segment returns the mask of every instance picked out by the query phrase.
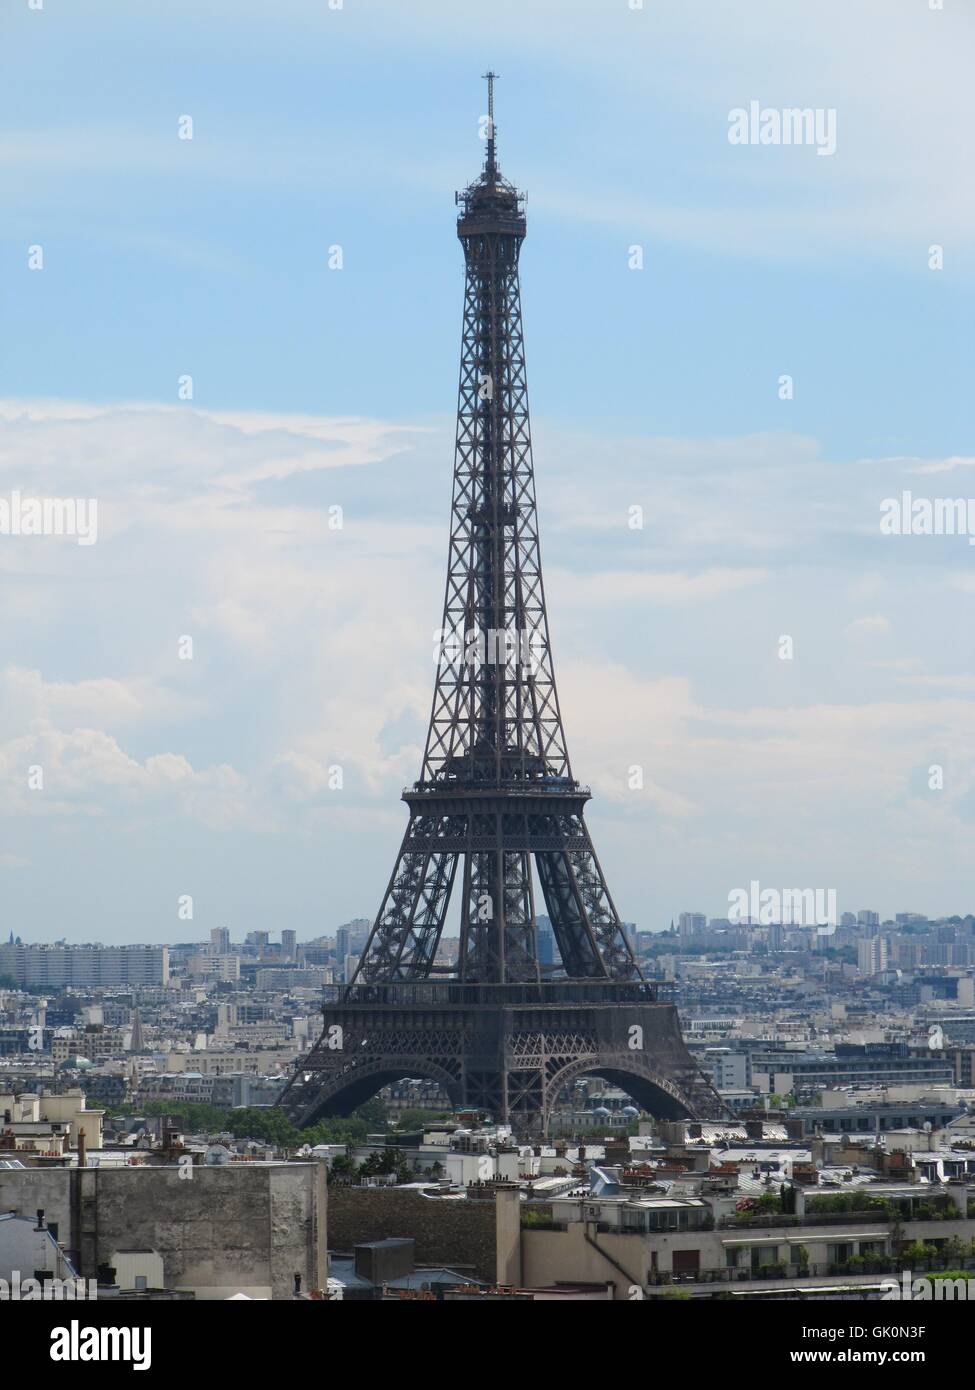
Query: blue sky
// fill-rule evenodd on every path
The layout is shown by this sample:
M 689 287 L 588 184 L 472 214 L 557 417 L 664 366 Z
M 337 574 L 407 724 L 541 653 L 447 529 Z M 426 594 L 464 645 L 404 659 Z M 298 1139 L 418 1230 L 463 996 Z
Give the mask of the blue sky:
M 395 797 L 418 769 L 442 592 L 462 283 L 452 195 L 479 169 L 485 68 L 495 67 L 501 166 L 529 194 L 523 292 L 543 545 L 560 690 L 575 771 L 595 788 L 591 828 L 623 916 L 656 928 L 684 907 L 722 916 L 729 891 L 749 883 L 837 887 L 841 909 L 967 911 L 975 807 L 971 551 L 961 537 L 880 537 L 878 503 L 906 486 L 926 496 L 973 494 L 971 421 L 973 249 L 971 14 L 914 0 L 753 3 L 473 3 L 171 0 L 132 7 L 95 0 L 9 0 L 0 19 L 0 497 L 13 490 L 99 498 L 99 544 L 0 536 L 7 644 L 0 670 L 0 881 L 11 926 L 27 938 L 184 939 L 219 925 L 315 933 L 377 908 L 406 817 Z M 728 112 L 751 102 L 836 109 L 837 150 L 728 144 Z M 174 920 L 178 894 L 196 901 L 193 929 Z M 48 770 L 43 792 L 23 790 L 32 765 Z M 346 769 L 342 794 L 327 791 L 327 767 Z M 639 797 L 625 787 L 633 763 L 646 770 Z M 195 637 L 192 663 L 174 656 L 182 634 Z M 795 637 L 795 660 L 778 660 L 779 635 Z M 930 765 L 945 767 L 945 788 L 928 790 Z M 330 532 L 326 508 L 339 504 L 347 524 Z M 642 532 L 625 524 L 634 503 L 646 509 Z M 182 375 L 193 375 L 193 402 L 176 399 Z M 644 247 L 645 269 L 628 269 L 630 246 Z M 43 246 L 44 271 L 26 269 L 33 245 Z M 779 399 L 780 375 L 794 377 L 794 400 Z M 930 246 L 944 246 L 944 269 L 929 270 Z M 176 138 L 182 115 L 193 117 L 193 141 Z M 343 270 L 326 265 L 332 244 L 343 246 Z

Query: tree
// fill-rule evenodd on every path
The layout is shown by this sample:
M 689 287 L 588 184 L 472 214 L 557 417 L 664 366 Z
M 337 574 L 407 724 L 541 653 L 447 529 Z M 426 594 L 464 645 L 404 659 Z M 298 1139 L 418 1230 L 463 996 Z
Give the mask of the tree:
M 405 1158 L 401 1150 L 393 1146 L 389 1146 L 381 1150 L 374 1150 L 357 1169 L 359 1177 L 364 1177 L 394 1174 L 406 1167 Z
M 902 1258 L 907 1261 L 909 1267 L 926 1262 L 936 1257 L 938 1252 L 935 1246 L 919 1241 L 913 1241 L 902 1253 Z
M 388 1127 L 388 1119 L 387 1108 L 377 1097 L 373 1097 L 355 1110 L 352 1117 L 361 1121 L 366 1127 L 367 1132 L 385 1131 Z
M 179 1121 L 184 1129 L 189 1132 L 220 1132 L 229 1129 L 229 1117 L 234 1112 L 206 1103 L 182 1101 L 150 1100 L 140 1107 L 141 1113 L 148 1117 L 170 1116 Z M 129 1114 L 133 1107 L 128 1107 Z

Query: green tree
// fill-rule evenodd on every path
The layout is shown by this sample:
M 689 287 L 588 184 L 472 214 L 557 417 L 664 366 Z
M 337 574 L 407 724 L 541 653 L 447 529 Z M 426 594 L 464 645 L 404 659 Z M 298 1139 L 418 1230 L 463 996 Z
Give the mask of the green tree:
M 188 1132 L 216 1132 L 229 1130 L 229 1117 L 233 1112 L 206 1103 L 182 1101 L 178 1102 L 168 1102 L 164 1100 L 150 1100 L 139 1108 L 140 1112 L 147 1117 L 170 1116 L 181 1124 L 182 1128 Z M 131 1106 L 127 1113 L 131 1113 Z
M 361 1120 L 366 1127 L 366 1132 L 379 1132 L 388 1128 L 388 1114 L 386 1106 L 376 1097 L 374 1097 L 353 1111 L 354 1118 Z

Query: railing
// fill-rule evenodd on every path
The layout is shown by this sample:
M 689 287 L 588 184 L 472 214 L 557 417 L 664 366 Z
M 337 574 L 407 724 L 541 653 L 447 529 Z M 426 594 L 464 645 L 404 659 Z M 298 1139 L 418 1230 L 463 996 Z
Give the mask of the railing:
M 514 783 L 494 784 L 490 782 L 478 783 L 468 783 L 460 779 L 437 782 L 417 782 L 401 789 L 403 798 L 427 797 L 434 799 L 447 793 L 453 796 L 496 796 L 519 797 L 529 794 L 569 795 L 588 799 L 592 795 L 590 786 L 581 784 L 568 777 L 549 775 L 544 777 L 530 778 Z
M 746 1283 L 779 1280 L 793 1282 L 806 1279 L 896 1275 L 908 1268 L 914 1276 L 951 1270 L 975 1270 L 975 1256 L 915 1260 L 902 1254 L 855 1257 L 851 1260 L 791 1265 L 776 1261 L 765 1266 L 733 1268 L 729 1267 L 701 1268 L 695 1271 L 649 1271 L 646 1286 L 653 1287 L 713 1283 Z
M 328 985 L 324 987 L 324 1006 L 386 1005 L 396 1007 L 411 1007 L 432 1005 L 465 1007 L 515 1005 L 560 1005 L 657 1003 L 667 996 L 667 988 L 657 981 L 571 980 L 500 984 L 468 983 L 449 980 L 401 981 L 344 985 Z
M 723 1217 L 718 1223 L 720 1229 L 741 1229 L 837 1225 L 872 1222 L 888 1224 L 894 1221 L 907 1222 L 936 1222 L 969 1219 L 951 1204 L 935 1211 L 911 1210 L 906 1207 L 885 1205 L 844 1211 L 806 1211 L 802 1216 L 791 1213 L 761 1212 L 743 1212 Z

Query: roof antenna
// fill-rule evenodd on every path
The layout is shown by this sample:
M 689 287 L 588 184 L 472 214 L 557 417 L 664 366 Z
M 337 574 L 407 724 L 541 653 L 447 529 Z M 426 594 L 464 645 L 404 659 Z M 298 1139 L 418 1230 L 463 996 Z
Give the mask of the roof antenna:
M 483 75 L 488 84 L 488 115 L 486 172 L 493 181 L 496 176 L 497 172 L 495 152 L 495 137 L 493 91 L 494 82 L 498 74 L 490 71 Z

